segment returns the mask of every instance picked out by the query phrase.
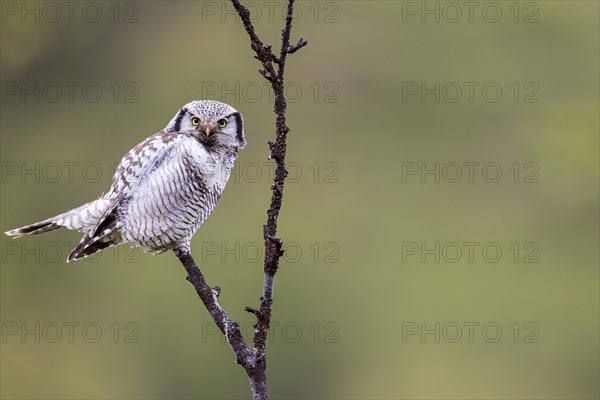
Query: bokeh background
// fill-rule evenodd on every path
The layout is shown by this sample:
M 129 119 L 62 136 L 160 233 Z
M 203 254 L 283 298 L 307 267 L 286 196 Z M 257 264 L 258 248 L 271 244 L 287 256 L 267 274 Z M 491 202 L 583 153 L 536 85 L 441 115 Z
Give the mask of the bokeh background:
M 301 1 L 292 37 L 309 39 L 309 46 L 291 57 L 287 65 L 290 173 L 279 230 L 289 249 L 277 277 L 268 376 L 273 398 L 364 398 L 591 399 L 599 397 L 598 197 L 599 65 L 599 4 L 593 1 L 475 2 L 471 13 L 461 2 Z M 269 199 L 270 173 L 266 141 L 274 136 L 272 103 L 245 34 L 229 3 L 192 1 L 78 2 L 72 12 L 61 3 L 3 1 L 1 31 L 1 231 L 43 219 L 98 197 L 108 189 L 115 164 L 134 144 L 164 127 L 180 106 L 194 99 L 211 98 L 230 103 L 244 113 L 248 143 L 218 207 L 192 241 L 193 251 L 211 285 L 222 286 L 221 305 L 247 329 L 253 320 L 242 307 L 258 304 L 262 277 L 262 228 Z M 218 334 L 174 255 L 152 256 L 120 246 L 90 260 L 65 265 L 66 256 L 81 235 L 63 230 L 15 241 L 1 236 L 1 394 L 3 398 L 122 399 L 212 398 L 233 399 L 249 397 L 247 378 Z M 259 35 L 267 42 L 278 45 L 283 3 L 250 2 Z

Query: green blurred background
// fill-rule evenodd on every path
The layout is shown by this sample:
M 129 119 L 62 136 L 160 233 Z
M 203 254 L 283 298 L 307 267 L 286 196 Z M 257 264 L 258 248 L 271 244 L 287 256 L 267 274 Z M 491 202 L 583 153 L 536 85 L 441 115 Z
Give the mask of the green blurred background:
M 288 159 L 293 165 L 280 220 L 280 235 L 290 246 L 277 277 L 268 377 L 273 398 L 365 398 L 590 399 L 599 397 L 598 199 L 599 5 L 596 1 L 475 2 L 472 15 L 462 2 L 302 1 L 292 37 L 309 39 L 309 46 L 289 58 L 287 69 L 290 128 Z M 193 251 L 211 285 L 222 286 L 221 303 L 246 328 L 253 320 L 242 307 L 257 304 L 262 282 L 261 232 L 270 195 L 266 141 L 274 137 L 272 105 L 242 27 L 227 2 L 159 1 L 77 3 L 70 18 L 67 6 L 59 2 L 61 14 L 42 2 L 2 2 L 1 82 L 2 231 L 46 218 L 95 198 L 108 189 L 115 163 L 137 142 L 163 128 L 183 103 L 205 97 L 226 101 L 244 113 L 248 143 L 218 207 L 192 241 Z M 214 328 L 176 258 L 169 254 L 154 256 L 122 247 L 105 251 L 99 258 L 66 265 L 65 258 L 81 235 L 63 230 L 15 241 L 1 235 L 1 394 L 3 398 L 235 399 L 249 397 L 247 378 Z M 278 44 L 283 3 L 251 2 L 259 35 L 268 43 Z M 423 83 L 433 94 L 410 94 Z M 420 173 L 437 167 L 440 177 Z M 467 167 L 471 161 L 475 172 L 470 183 Z M 472 102 L 466 85 L 474 87 Z M 457 164 L 463 175 L 455 180 Z

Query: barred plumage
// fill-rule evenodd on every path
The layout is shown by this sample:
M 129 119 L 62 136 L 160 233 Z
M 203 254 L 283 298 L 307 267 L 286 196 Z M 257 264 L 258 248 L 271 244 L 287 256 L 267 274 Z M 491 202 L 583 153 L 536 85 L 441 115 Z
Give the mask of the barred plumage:
M 127 243 L 157 253 L 172 250 L 188 252 L 190 241 L 193 235 L 211 213 L 224 189 L 239 151 L 245 146 L 242 115 L 229 105 L 214 101 L 192 101 L 181 108 L 165 129 L 149 137 L 129 151 L 123 158 L 115 172 L 110 190 L 100 198 L 47 220 L 6 232 L 6 234 L 15 237 L 46 232 L 61 227 L 80 231 L 86 234 L 69 256 L 67 261 L 81 259 L 107 247 L 122 243 Z

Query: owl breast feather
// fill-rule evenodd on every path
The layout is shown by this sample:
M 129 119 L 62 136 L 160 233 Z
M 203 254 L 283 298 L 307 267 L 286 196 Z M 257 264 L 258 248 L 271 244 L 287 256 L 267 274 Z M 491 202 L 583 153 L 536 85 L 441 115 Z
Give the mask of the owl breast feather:
M 228 180 L 233 162 L 229 157 L 208 151 L 202 144 L 192 138 L 184 137 L 172 144 L 154 164 L 145 176 L 140 176 L 137 184 L 120 208 L 119 217 L 121 235 L 125 241 L 153 252 L 161 252 L 172 249 L 181 244 L 187 243 L 213 210 Z

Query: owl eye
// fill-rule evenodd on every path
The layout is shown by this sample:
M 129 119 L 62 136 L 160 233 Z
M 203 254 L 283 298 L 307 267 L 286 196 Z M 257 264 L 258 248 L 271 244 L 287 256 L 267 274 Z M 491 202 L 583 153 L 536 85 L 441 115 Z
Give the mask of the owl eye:
M 221 128 L 223 128 L 227 126 L 227 120 L 225 119 L 221 119 L 217 121 L 218 126 Z
M 196 117 L 193 117 L 191 120 L 192 125 L 197 126 L 200 124 L 200 119 Z

